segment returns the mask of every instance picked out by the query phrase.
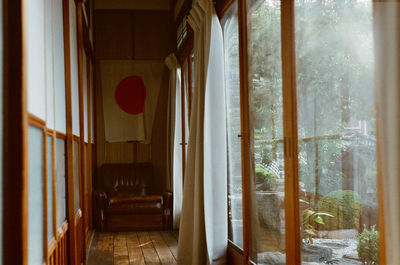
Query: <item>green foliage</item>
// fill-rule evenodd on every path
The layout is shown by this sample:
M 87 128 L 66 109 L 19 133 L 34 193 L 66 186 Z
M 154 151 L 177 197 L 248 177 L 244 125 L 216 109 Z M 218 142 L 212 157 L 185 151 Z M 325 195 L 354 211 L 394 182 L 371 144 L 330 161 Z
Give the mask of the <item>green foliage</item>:
M 258 184 L 265 183 L 265 181 L 270 188 L 270 191 L 275 191 L 277 186 L 277 179 L 274 173 L 268 170 L 263 168 L 258 165 L 256 165 L 255 170 L 256 183 Z
M 325 225 L 325 223 L 322 217 L 329 218 L 335 217 L 334 216 L 328 213 L 322 212 L 317 212 L 309 208 L 302 211 L 302 241 L 307 244 L 311 243 L 312 245 L 313 243 L 313 237 L 316 236 L 316 225 Z
M 372 226 L 370 231 L 367 229 L 365 225 L 364 224 L 364 229 L 362 233 L 357 238 L 358 242 L 357 249 L 358 255 L 364 265 L 373 265 L 378 264 L 379 260 L 378 251 L 379 247 L 378 242 L 379 244 L 379 234 L 377 230 L 375 230 L 375 226 Z
M 335 216 L 337 218 L 330 218 L 329 220 L 325 220 L 326 224 L 325 228 L 328 230 L 349 229 L 358 228 L 358 222 L 361 215 L 362 210 L 361 199 L 359 195 L 355 192 L 351 190 L 338 190 L 330 193 L 326 196 L 321 198 L 318 202 L 316 206 L 317 210 L 329 213 Z

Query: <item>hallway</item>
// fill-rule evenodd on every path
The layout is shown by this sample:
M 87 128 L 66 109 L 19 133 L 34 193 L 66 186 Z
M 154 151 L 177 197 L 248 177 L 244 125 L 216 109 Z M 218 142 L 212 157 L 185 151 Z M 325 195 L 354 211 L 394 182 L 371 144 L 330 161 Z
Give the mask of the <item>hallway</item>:
M 169 265 L 176 264 L 178 235 L 178 231 L 153 231 L 149 232 L 122 232 L 116 233 L 100 232 L 96 232 L 88 256 L 88 265 L 136 265 L 149 264 L 153 265 L 162 264 L 167 264 Z

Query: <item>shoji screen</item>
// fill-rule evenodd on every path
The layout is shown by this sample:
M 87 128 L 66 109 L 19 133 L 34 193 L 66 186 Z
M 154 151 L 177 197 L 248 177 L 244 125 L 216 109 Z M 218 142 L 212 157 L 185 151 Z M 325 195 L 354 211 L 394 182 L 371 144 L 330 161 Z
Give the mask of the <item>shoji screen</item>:
M 53 138 L 51 135 L 47 135 L 46 138 L 47 144 L 46 149 L 47 147 L 47 158 L 46 162 L 47 180 L 47 224 L 48 236 L 47 241 L 49 242 L 54 238 L 53 223 L 53 191 L 52 187 L 53 173 Z
M 90 118 L 91 126 L 91 142 L 93 145 L 94 141 L 94 114 L 95 110 L 94 107 L 93 92 L 94 94 L 93 88 L 94 90 L 93 81 L 93 67 L 91 63 L 89 64 L 90 68 L 90 102 L 91 114 Z
M 70 40 L 71 62 L 71 85 L 72 107 L 72 124 L 73 134 L 80 137 L 79 124 L 79 97 L 78 74 L 78 57 L 77 34 L 76 13 L 75 0 L 69 0 L 70 26 Z
M 53 39 L 54 41 L 54 47 L 56 47 L 54 54 L 54 76 L 55 98 L 55 129 L 60 132 L 66 134 L 66 117 L 65 94 L 65 81 L 64 48 L 63 25 L 63 16 L 62 1 L 53 1 L 54 9 L 53 17 L 54 31 Z
M 57 227 L 60 228 L 66 220 L 66 162 L 65 143 L 64 139 L 57 138 L 56 143 L 56 179 L 57 201 Z
M 45 54 L 45 69 L 46 91 L 46 127 L 53 130 L 55 127 L 54 98 L 54 67 L 53 62 L 54 64 L 53 37 L 53 22 L 52 24 L 53 16 L 53 0 L 45 0 L 45 44 L 44 48 Z
M 73 148 L 74 168 L 73 170 L 74 174 L 74 184 L 75 204 L 75 212 L 79 211 L 80 205 L 79 186 L 79 171 L 79 144 L 78 140 L 74 140 L 73 144 Z
M 27 76 L 26 80 L 27 85 L 28 107 L 28 111 L 43 120 L 46 120 L 46 90 L 45 67 L 45 8 L 43 0 L 31 0 L 27 1 L 24 1 L 24 25 L 25 27 L 24 32 L 27 44 L 25 52 Z
M 26 74 L 28 112 L 40 119 L 46 121 L 47 114 L 46 110 L 48 106 L 46 102 L 46 88 L 48 84 L 46 73 L 46 65 L 47 59 L 52 60 L 45 56 L 46 47 L 49 43 L 46 38 L 46 33 L 48 29 L 46 26 L 46 0 L 30 0 L 24 2 L 24 21 L 25 52 L 26 64 L 25 63 Z M 44 244 L 44 199 L 43 194 L 44 184 L 44 135 L 42 122 L 35 122 L 30 124 L 28 134 L 28 159 L 29 163 L 28 170 L 28 264 L 41 264 L 45 261 L 43 248 Z
M 29 183 L 28 188 L 29 192 L 28 201 L 28 265 L 41 265 L 44 261 L 43 242 L 44 228 L 43 215 L 44 211 L 43 184 L 43 174 L 44 168 L 43 157 L 43 129 L 31 126 L 29 128 L 29 150 L 28 157 L 29 165 L 28 169 L 29 179 Z
M 88 104 L 87 98 L 88 94 L 87 85 L 87 57 L 84 51 L 83 54 L 83 94 L 84 114 L 84 140 L 87 144 L 88 140 Z

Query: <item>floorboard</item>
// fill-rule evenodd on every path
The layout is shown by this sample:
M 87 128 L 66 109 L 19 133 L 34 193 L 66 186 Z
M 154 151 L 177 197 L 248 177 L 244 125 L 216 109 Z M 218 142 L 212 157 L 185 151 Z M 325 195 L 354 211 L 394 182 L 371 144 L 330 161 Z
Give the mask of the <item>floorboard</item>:
M 173 235 L 171 231 L 162 231 L 161 234 L 164 240 L 168 246 L 175 259 L 176 260 L 177 260 L 177 256 L 178 242 L 174 236 Z
M 177 251 L 177 242 L 176 233 L 172 231 L 153 231 L 151 232 L 124 232 L 114 233 L 96 232 L 89 252 L 87 265 L 91 265 L 172 265 L 176 265 Z

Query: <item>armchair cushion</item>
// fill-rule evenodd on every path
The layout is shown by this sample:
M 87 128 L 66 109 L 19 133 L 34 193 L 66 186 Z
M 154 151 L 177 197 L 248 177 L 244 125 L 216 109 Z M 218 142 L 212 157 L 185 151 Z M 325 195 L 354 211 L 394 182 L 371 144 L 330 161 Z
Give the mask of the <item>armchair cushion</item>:
M 114 196 L 110 196 L 109 200 L 109 204 L 111 205 L 129 203 L 157 203 L 162 204 L 163 202 L 163 197 L 160 195 L 139 196 L 134 196 L 127 194 L 122 193 L 124 194 L 118 194 Z

